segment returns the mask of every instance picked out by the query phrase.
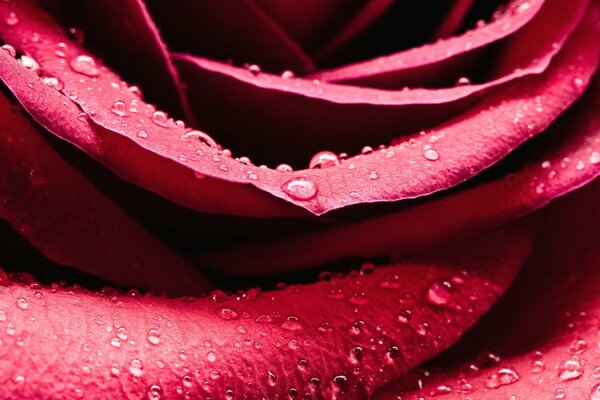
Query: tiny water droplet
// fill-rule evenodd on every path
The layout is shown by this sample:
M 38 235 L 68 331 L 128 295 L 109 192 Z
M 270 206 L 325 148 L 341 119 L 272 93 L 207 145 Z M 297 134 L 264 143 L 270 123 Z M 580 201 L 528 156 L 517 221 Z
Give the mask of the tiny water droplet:
M 572 82 L 574 87 L 578 90 L 580 90 L 585 84 L 585 82 L 583 78 L 579 77 L 575 77 Z
M 573 354 L 579 355 L 583 353 L 587 350 L 587 343 L 583 340 L 579 339 L 575 340 L 571 345 L 570 344 L 569 351 Z
M 255 321 L 259 323 L 268 323 L 272 322 L 272 318 L 270 316 L 266 315 L 259 315 L 261 316 L 257 317 Z
M 216 370 L 212 370 L 209 375 L 210 379 L 214 380 L 218 380 L 221 376 L 221 374 L 220 372 Z
M 128 337 L 128 334 L 127 329 L 123 327 L 119 327 L 116 334 L 119 339 L 123 341 L 126 341 Z
M 576 165 L 576 169 L 579 170 L 583 170 L 585 167 L 585 163 L 583 161 L 579 160 Z
M 18 17 L 15 12 L 9 12 L 6 17 L 5 20 L 6 24 L 11 27 L 16 25 L 20 22 L 19 21 Z
M 253 75 L 256 76 L 261 73 L 261 67 L 256 64 L 251 64 L 247 66 L 247 70 Z
M 238 316 L 238 314 L 233 310 L 229 308 L 223 308 L 219 311 L 219 315 L 222 319 L 227 320 L 232 320 L 237 318 Z
M 316 184 L 306 178 L 302 177 L 296 177 L 284 183 L 282 188 L 283 192 L 293 199 L 305 201 L 314 198 L 316 195 L 318 190 Z
M 12 57 L 14 58 L 16 55 L 16 50 L 13 46 L 8 44 L 5 44 L 0 47 L 0 48 L 5 51 Z
M 575 358 L 566 360 L 559 366 L 558 371 L 558 377 L 563 381 L 567 381 L 577 379 L 583 375 L 583 367 L 579 360 Z
M 412 317 L 412 313 L 410 310 L 406 309 L 400 311 L 397 317 L 397 319 L 399 322 L 404 324 L 409 322 L 410 321 Z
M 281 77 L 281 78 L 286 79 L 290 79 L 295 77 L 295 75 L 293 71 L 290 70 L 286 70 L 282 72 Z
M 542 372 L 545 368 L 543 361 L 539 360 L 533 360 L 532 363 L 531 367 L 530 372 L 537 374 Z
M 167 127 L 168 125 L 168 120 L 169 122 L 168 116 L 165 112 L 161 111 L 155 111 L 152 116 L 152 122 L 157 125 L 163 127 Z
M 112 338 L 110 343 L 111 345 L 112 346 L 116 348 L 120 348 L 121 344 L 121 342 L 118 338 L 114 337 L 116 338 Z
M 130 374 L 136 377 L 140 377 L 143 373 L 142 369 L 143 367 L 142 362 L 138 359 L 134 359 L 130 362 L 129 369 Z
M 369 146 L 364 146 L 361 150 L 361 154 L 365 155 L 373 152 L 373 148 Z
M 282 172 L 292 172 L 293 170 L 293 169 L 290 165 L 286 164 L 279 164 L 276 168 L 277 171 Z
M 24 310 L 28 309 L 29 305 L 26 299 L 24 298 L 19 298 L 17 301 L 17 307 L 22 310 Z
M 144 139 L 148 137 L 148 133 L 144 130 L 139 130 L 137 134 L 137 135 L 139 138 L 143 138 Z
M 439 282 L 434 282 L 430 287 L 427 292 L 426 296 L 426 300 L 433 305 L 440 306 L 445 304 L 449 302 L 451 298 L 451 292 L 449 291 L 450 285 L 448 282 L 441 283 Z
M 565 397 L 565 393 L 563 389 L 561 388 L 557 388 L 555 391 L 555 399 L 564 399 Z
M 113 364 L 110 369 L 111 374 L 114 376 L 118 376 L 120 374 L 120 370 L 118 365 L 117 364 Z
M 283 328 L 288 330 L 292 330 L 293 331 L 303 329 L 302 325 L 300 323 L 298 318 L 294 316 L 288 316 L 288 317 L 284 322 L 282 325 Z
M 430 396 L 434 396 L 432 397 L 448 394 L 452 392 L 452 390 L 451 386 L 444 384 L 440 385 L 439 385 L 430 391 Z
M 216 361 L 216 355 L 213 351 L 207 353 L 206 358 L 211 363 Z
M 160 332 L 156 329 L 150 329 L 148 332 L 147 338 L 148 342 L 154 345 L 158 345 L 160 342 Z
M 125 102 L 121 100 L 116 100 L 118 101 L 115 101 L 111 108 L 111 110 L 114 114 L 118 116 L 123 117 L 127 115 L 127 107 Z
M 39 70 L 40 69 L 40 65 L 39 64 L 36 60 L 31 57 L 26 55 L 21 55 L 20 60 L 21 64 L 26 68 L 34 72 Z
M 339 160 L 338 156 L 334 153 L 329 151 L 321 151 L 313 156 L 309 164 L 309 168 L 313 169 L 318 168 L 323 169 L 321 168 L 326 168 L 338 165 L 339 164 Z
M 269 386 L 273 386 L 272 387 L 276 385 L 277 379 L 276 375 L 271 371 L 269 369 L 268 374 L 268 382 Z
M 148 400 L 160 400 L 162 395 L 162 388 L 158 385 L 152 385 L 148 388 L 147 395 Z
M 490 375 L 485 383 L 486 387 L 493 389 L 503 386 L 513 384 L 517 382 L 520 378 L 517 372 L 509 368 L 501 368 L 496 372 Z
M 600 383 L 596 383 L 590 390 L 590 395 L 589 400 L 600 400 Z
M 595 151 L 591 153 L 589 157 L 589 161 L 591 164 L 595 164 L 600 163 L 600 152 L 597 152 Z
M 78 73 L 91 77 L 95 77 L 99 75 L 100 71 L 97 66 L 94 59 L 90 56 L 86 55 L 78 55 L 70 60 L 69 64 L 72 70 Z
M 427 160 L 431 161 L 435 161 L 439 159 L 439 155 L 437 151 L 433 149 L 429 149 L 424 152 L 424 156 Z
M 64 84 L 59 78 L 52 76 L 42 76 L 42 81 L 47 85 L 57 90 L 61 90 L 64 88 Z
M 351 349 L 349 359 L 352 364 L 358 364 L 362 361 L 363 357 L 363 348 L 359 346 L 356 346 Z
M 456 86 L 462 86 L 469 85 L 471 84 L 471 80 L 467 77 L 459 77 L 456 82 Z
M 369 174 L 369 178 L 372 180 L 377 180 L 379 177 L 379 173 L 378 175 L 377 171 L 372 170 Z
M 198 140 L 202 143 L 210 147 L 218 148 L 218 145 L 214 139 L 210 136 L 204 132 L 196 130 L 191 130 L 182 135 L 181 138 L 183 140 L 188 140 L 192 138 L 196 138 Z

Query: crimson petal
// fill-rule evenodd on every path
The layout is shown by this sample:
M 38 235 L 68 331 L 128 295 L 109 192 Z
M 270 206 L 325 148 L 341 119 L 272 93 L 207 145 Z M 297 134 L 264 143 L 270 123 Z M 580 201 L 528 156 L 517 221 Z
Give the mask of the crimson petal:
M 21 235 L 54 262 L 71 266 L 121 285 L 149 289 L 157 293 L 180 294 L 198 294 L 210 287 L 204 277 L 174 253 L 158 241 L 94 186 L 73 167 L 59 156 L 27 119 L 4 96 L 0 94 L 0 147 L 2 154 L 0 173 L 0 190 L 2 202 L 0 206 L 0 217 L 8 222 Z M 164 265 L 169 265 L 169 275 L 164 274 Z
M 214 292 L 211 299 L 198 299 L 191 302 L 152 297 L 103 296 L 91 293 L 14 285 L 0 289 L 0 341 L 0 374 L 3 378 L 0 393 L 1 397 L 37 398 L 44 396 L 71 397 L 79 393 L 90 398 L 105 399 L 119 397 L 139 398 L 158 392 L 165 398 L 174 398 L 180 393 L 195 398 L 266 397 L 312 393 L 314 398 L 360 398 L 450 345 L 483 314 L 505 289 L 529 252 L 533 232 L 530 220 L 486 234 L 475 240 L 405 263 L 395 264 L 310 285 L 296 286 L 273 292 L 248 291 L 233 298 Z

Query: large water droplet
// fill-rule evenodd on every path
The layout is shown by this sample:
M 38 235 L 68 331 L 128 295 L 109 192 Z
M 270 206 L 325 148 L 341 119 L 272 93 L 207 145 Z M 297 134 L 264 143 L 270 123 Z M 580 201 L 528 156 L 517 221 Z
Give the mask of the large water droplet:
M 156 329 L 150 329 L 148 332 L 147 338 L 148 342 L 154 345 L 158 345 L 160 342 L 160 332 Z
M 127 107 L 125 102 L 121 100 L 116 100 L 111 108 L 111 111 L 116 115 L 122 117 L 123 117 L 127 115 Z
M 309 168 L 313 169 L 316 168 L 326 168 L 334 166 L 339 164 L 339 159 L 336 154 L 329 151 L 321 151 L 313 156 L 309 164 Z
M 239 316 L 238 315 L 234 310 L 227 308 L 223 308 L 219 311 L 219 315 L 222 319 L 227 320 L 232 320 L 237 318 Z
M 433 305 L 440 306 L 448 303 L 451 298 L 450 285 L 448 282 L 436 282 L 431 285 L 426 294 L 426 299 L 429 303 Z
M 18 308 L 22 310 L 24 310 L 28 309 L 29 305 L 26 299 L 24 298 L 19 298 L 16 303 Z
M 1 49 L 7 52 L 10 56 L 14 58 L 16 55 L 16 50 L 13 46 L 8 44 L 3 44 L 5 45 L 0 46 Z
M 501 368 L 495 373 L 491 374 L 488 378 L 485 383 L 486 387 L 493 389 L 502 386 L 513 384 L 517 382 L 520 378 L 517 372 L 512 369 L 508 368 Z
M 563 381 L 567 381 L 577 379 L 583 375 L 583 367 L 581 363 L 578 359 L 574 358 L 565 361 L 559 366 L 558 373 L 558 377 Z
M 435 161 L 439 159 L 439 155 L 437 151 L 433 149 L 428 149 L 423 153 L 425 158 L 430 161 Z
M 22 55 L 20 59 L 21 64 L 26 68 L 34 72 L 39 70 L 40 69 L 40 65 L 39 64 L 36 60 L 29 56 L 25 55 Z
M 72 70 L 78 73 L 91 77 L 95 77 L 99 75 L 100 71 L 97 66 L 94 59 L 90 56 L 86 55 L 78 55 L 70 60 L 69 64 Z
M 158 385 L 152 385 L 148 388 L 147 392 L 147 396 L 148 400 L 160 400 L 162 395 L 162 388 Z
M 300 200 L 304 201 L 309 200 L 316 196 L 318 190 L 316 184 L 306 178 L 302 177 L 298 177 L 290 180 L 283 184 L 282 190 L 290 197 L 296 200 Z
M 168 120 L 169 122 L 168 116 L 165 112 L 161 111 L 155 111 L 153 114 L 151 119 L 153 123 L 159 126 L 163 127 L 167 127 L 168 125 Z
M 182 135 L 181 138 L 183 140 L 188 140 L 192 138 L 194 138 L 205 144 L 210 147 L 218 148 L 218 146 L 215 140 L 210 136 L 204 132 L 196 130 L 191 130 Z

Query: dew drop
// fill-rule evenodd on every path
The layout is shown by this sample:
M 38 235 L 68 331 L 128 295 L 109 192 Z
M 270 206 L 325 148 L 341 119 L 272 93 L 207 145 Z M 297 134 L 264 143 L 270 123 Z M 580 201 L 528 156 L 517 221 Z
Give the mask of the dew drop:
M 583 340 L 579 339 L 575 340 L 571 345 L 570 344 L 569 351 L 573 354 L 579 355 L 583 353 L 587 350 L 587 343 Z
M 6 24 L 11 27 L 17 25 L 19 22 L 19 20 L 15 12 L 9 12 L 6 17 L 5 20 Z
M 444 283 L 435 282 L 429 288 L 426 295 L 426 299 L 429 303 L 433 305 L 440 306 L 448 303 L 451 298 L 451 293 L 449 290 L 449 283 L 444 284 Z
M 574 87 L 579 90 L 585 85 L 585 82 L 583 78 L 579 77 L 575 77 L 572 82 Z
M 16 303 L 18 308 L 22 310 L 24 310 L 28 309 L 29 305 L 26 299 L 24 298 L 19 298 Z
M 452 390 L 451 386 L 444 384 L 440 385 L 439 385 L 430 391 L 430 396 L 434 396 L 432 397 L 448 394 L 452 392 Z
M 191 138 L 195 138 L 201 142 L 202 143 L 210 147 L 218 148 L 218 145 L 214 139 L 210 136 L 204 132 L 196 130 L 191 130 L 182 135 L 181 138 L 183 140 L 188 140 Z
M 261 316 L 257 317 L 255 321 L 259 323 L 268 323 L 272 322 L 272 318 L 270 316 L 266 315 L 259 315 Z
M 595 164 L 600 163 L 600 152 L 592 152 L 589 157 L 589 161 L 591 164 Z
M 36 60 L 29 56 L 25 55 L 22 55 L 20 59 L 21 64 L 26 68 L 34 72 L 39 70 L 40 66 Z
M 356 346 L 351 349 L 349 359 L 352 364 L 357 364 L 361 362 L 363 358 L 363 352 L 364 354 L 363 348 L 359 346 Z
M 139 359 L 134 359 L 130 362 L 129 369 L 130 374 L 136 377 L 140 377 L 143 373 L 142 368 L 143 368 L 142 363 Z
M 125 102 L 121 100 L 116 100 L 118 101 L 115 101 L 111 108 L 112 113 L 118 116 L 123 117 L 127 115 L 127 107 Z
M 155 111 L 153 114 L 151 119 L 153 123 L 159 126 L 163 127 L 167 127 L 168 125 L 168 116 L 165 112 L 161 111 Z
M 277 171 L 282 172 L 292 172 L 293 170 L 293 169 L 290 165 L 286 164 L 279 164 L 276 168 Z
M 235 395 L 233 390 L 229 389 L 227 389 L 225 393 L 225 400 L 233 400 Z
M 576 167 L 577 170 L 583 170 L 585 167 L 585 163 L 581 160 L 577 162 Z
M 137 135 L 139 138 L 143 138 L 144 139 L 148 137 L 148 133 L 144 130 L 139 130 L 137 134 Z
M 303 328 L 299 321 L 297 317 L 293 316 L 288 316 L 288 318 L 283 322 L 282 327 L 285 329 L 294 331 L 297 330 L 303 329 Z
M 321 151 L 313 156 L 309 164 L 309 168 L 313 169 L 318 168 L 323 169 L 321 168 L 326 168 L 338 165 L 339 164 L 339 160 L 338 156 L 334 153 L 329 151 Z
M 3 44 L 5 45 L 0 46 L 1 49 L 7 52 L 10 56 L 14 58 L 16 55 L 16 50 L 13 46 L 8 44 Z
M 296 177 L 284 183 L 282 188 L 283 192 L 293 199 L 305 201 L 314 198 L 316 195 L 318 190 L 316 185 L 311 181 L 306 178 L 302 177 Z
M 378 175 L 377 171 L 372 170 L 371 172 L 370 170 L 369 177 L 371 180 L 375 180 L 379 178 L 379 173 Z
M 557 388 L 555 391 L 555 396 L 554 394 L 555 399 L 564 399 L 565 397 L 565 393 L 563 389 L 561 388 Z
M 348 382 L 347 376 L 343 375 L 338 375 L 333 378 L 333 381 L 336 390 L 339 391 L 343 391 L 346 386 Z
M 276 375 L 271 371 L 269 369 L 268 374 L 268 385 L 272 387 L 276 385 L 277 379 Z
M 439 159 L 439 155 L 437 151 L 432 149 L 429 149 L 424 152 L 424 156 L 427 160 L 434 161 L 435 161 Z
M 148 400 L 160 400 L 162 395 L 162 388 L 158 385 L 152 385 L 148 388 L 147 392 L 147 396 Z
M 221 376 L 221 374 L 220 372 L 216 370 L 212 370 L 209 375 L 210 379 L 214 380 L 218 380 Z
M 286 79 L 290 79 L 295 77 L 295 75 L 293 71 L 290 70 L 286 70 L 282 72 L 281 77 L 281 78 Z
M 596 383 L 590 390 L 590 393 L 589 400 L 600 400 L 600 383 Z
M 364 146 L 361 150 L 361 154 L 365 155 L 373 152 L 373 148 L 369 146 Z
M 219 315 L 222 319 L 227 320 L 232 320 L 237 318 L 239 316 L 238 315 L 234 310 L 227 308 L 223 308 L 219 311 Z
M 114 337 L 116 338 L 112 338 L 110 343 L 111 345 L 112 346 L 116 348 L 120 348 L 121 344 L 121 342 L 118 338 Z
M 187 388 L 191 388 L 193 383 L 192 379 L 189 375 L 185 375 L 182 379 L 183 386 Z
M 572 380 L 577 379 L 583 375 L 583 368 L 581 364 L 578 359 L 574 358 L 569 360 L 564 361 L 559 367 L 558 372 L 558 376 L 561 381 L 568 381 Z
M 410 321 L 412 317 L 412 313 L 410 310 L 406 309 L 399 311 L 397 318 L 398 322 L 405 324 L 409 322 Z
M 488 378 L 485 383 L 486 387 L 493 389 L 504 386 L 516 383 L 520 378 L 516 371 L 509 368 L 501 368 L 495 373 L 491 374 Z
M 64 88 L 64 84 L 59 78 L 52 76 L 42 76 L 42 81 L 47 85 L 57 90 L 61 90 Z
M 215 353 L 211 351 L 212 352 L 208 352 L 206 356 L 207 361 L 211 362 L 211 363 L 216 361 L 216 355 Z
M 247 66 L 247 70 L 253 75 L 256 76 L 261 73 L 261 67 L 256 64 L 251 64 Z
M 532 363 L 530 371 L 531 372 L 535 374 L 542 373 L 540 372 L 544 371 L 545 367 L 544 363 L 540 360 L 534 360 Z
M 158 345 L 160 342 L 160 332 L 156 329 L 150 329 L 148 332 L 147 338 L 148 342 L 154 345 Z
M 471 84 L 471 80 L 467 77 L 460 77 L 456 82 L 456 86 L 464 86 L 469 85 Z
M 94 59 L 90 56 L 86 55 L 78 55 L 70 60 L 69 64 L 72 70 L 78 73 L 91 77 L 95 77 L 99 75 L 100 71 L 97 66 Z

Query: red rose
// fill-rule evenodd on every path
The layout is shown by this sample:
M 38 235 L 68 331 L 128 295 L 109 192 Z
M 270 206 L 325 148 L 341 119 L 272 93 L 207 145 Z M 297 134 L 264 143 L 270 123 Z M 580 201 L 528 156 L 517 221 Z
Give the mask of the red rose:
M 600 185 L 592 180 L 600 173 L 600 81 L 595 76 L 600 54 L 600 3 L 594 0 L 512 0 L 502 4 L 466 1 L 442 2 L 245 0 L 233 3 L 205 0 L 169 2 L 154 0 L 58 1 L 8 0 L 0 3 L 0 77 L 4 89 L 0 97 L 0 268 L 0 397 L 4 399 L 138 398 L 159 399 L 425 399 L 600 399 L 600 348 L 597 344 L 600 315 Z

